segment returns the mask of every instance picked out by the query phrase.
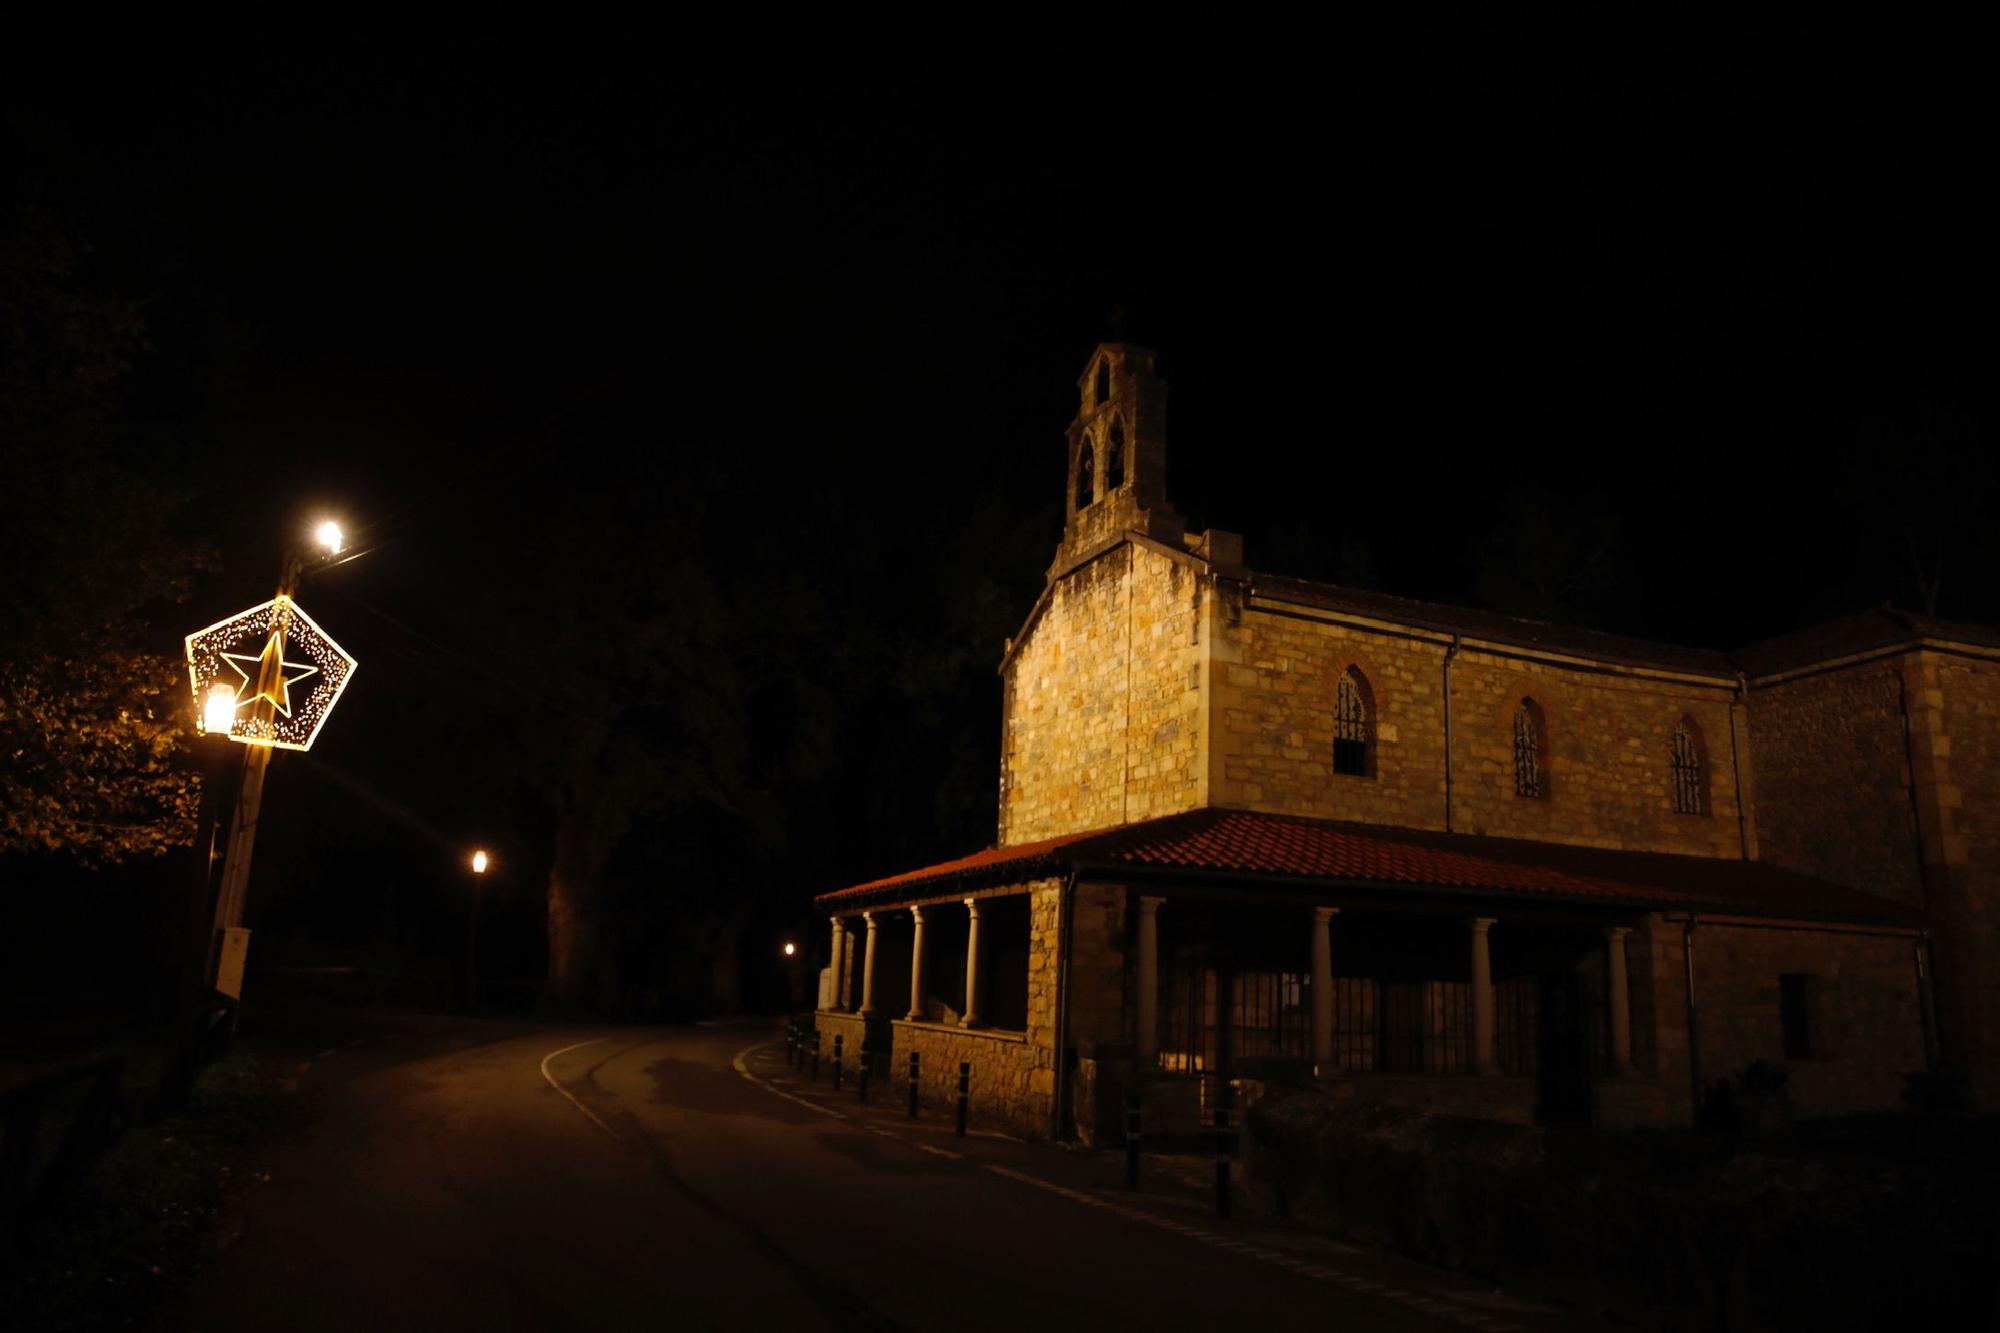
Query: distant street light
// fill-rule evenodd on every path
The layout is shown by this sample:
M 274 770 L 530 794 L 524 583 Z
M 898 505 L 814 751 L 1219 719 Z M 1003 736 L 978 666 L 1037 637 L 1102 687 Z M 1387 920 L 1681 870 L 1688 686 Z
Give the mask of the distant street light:
M 469 1012 L 476 1012 L 478 1007 L 476 961 L 476 950 L 481 902 L 476 878 L 485 874 L 490 864 L 487 852 L 483 849 L 475 849 L 469 860 L 469 866 L 475 878 L 469 889 L 465 963 L 466 983 L 466 1005 Z
M 788 958 L 793 957 L 796 953 L 796 945 L 788 940 L 783 946 L 783 952 Z
M 315 537 L 319 545 L 332 555 L 338 555 L 343 548 L 344 535 L 340 525 L 331 519 L 321 523 L 316 530 Z

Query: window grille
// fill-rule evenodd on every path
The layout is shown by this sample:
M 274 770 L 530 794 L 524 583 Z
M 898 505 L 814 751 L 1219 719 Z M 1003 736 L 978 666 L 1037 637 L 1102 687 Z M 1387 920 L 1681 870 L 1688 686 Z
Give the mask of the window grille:
M 1684 720 L 1676 726 L 1672 739 L 1672 771 L 1676 812 L 1688 814 L 1704 814 L 1701 762 L 1699 747 L 1690 725 Z
M 1105 487 L 1107 494 L 1121 487 L 1125 481 L 1125 441 L 1122 422 L 1114 420 L 1110 429 L 1107 455 Z
M 1539 707 L 1531 700 L 1523 700 L 1516 714 L 1514 724 L 1514 761 L 1516 794 L 1523 797 L 1540 798 L 1546 794 L 1542 760 L 1543 736 Z
M 1094 499 L 1094 488 L 1095 474 L 1094 452 L 1087 440 L 1080 449 L 1078 465 L 1076 488 L 1076 507 L 1079 512 L 1090 505 Z
M 1337 683 L 1334 722 L 1334 770 L 1336 774 L 1367 777 L 1369 770 L 1369 755 L 1370 729 L 1366 699 L 1360 683 L 1353 670 L 1343 672 Z

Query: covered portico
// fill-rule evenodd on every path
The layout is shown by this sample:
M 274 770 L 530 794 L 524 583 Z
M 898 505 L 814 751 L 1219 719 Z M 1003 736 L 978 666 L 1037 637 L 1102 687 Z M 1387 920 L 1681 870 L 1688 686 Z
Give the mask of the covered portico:
M 1196 1131 L 1220 1097 L 1252 1097 L 1267 1082 L 1314 1083 L 1331 1095 L 1399 1101 L 1524 1124 L 1661 1123 L 1686 1117 L 1698 1078 L 1691 1022 L 1662 991 L 1675 942 L 1662 914 L 1721 910 L 1760 917 L 1852 919 L 1876 899 L 1758 864 L 1598 850 L 1216 810 L 1201 811 L 997 850 L 826 895 L 832 960 L 819 1028 L 852 1051 L 888 1052 L 898 1073 L 915 1052 L 939 1096 L 961 1059 L 985 1071 L 983 1104 L 1035 1132 L 1114 1140 L 1131 1091 L 1141 1091 L 1149 1135 Z

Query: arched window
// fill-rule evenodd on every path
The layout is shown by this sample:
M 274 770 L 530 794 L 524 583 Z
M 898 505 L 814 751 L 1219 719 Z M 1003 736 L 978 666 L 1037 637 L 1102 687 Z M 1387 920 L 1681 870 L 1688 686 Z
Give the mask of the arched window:
M 1079 512 L 1089 506 L 1094 500 L 1095 471 L 1094 452 L 1087 436 L 1079 451 L 1076 484 L 1076 507 Z
M 1675 810 L 1685 814 L 1703 814 L 1707 812 L 1703 750 L 1699 729 L 1692 719 L 1683 717 L 1676 725 L 1672 737 L 1671 763 Z
M 1547 787 L 1544 769 L 1545 721 L 1541 707 L 1532 698 L 1524 698 L 1517 709 L 1514 720 L 1514 763 L 1515 787 L 1518 797 L 1545 798 Z
M 1096 374 L 1093 401 L 1093 406 L 1101 406 L 1109 401 L 1111 395 L 1109 359 L 1105 358 L 1099 361 Z
M 1334 720 L 1333 766 L 1335 774 L 1362 777 L 1371 776 L 1372 742 L 1372 712 L 1366 686 L 1356 670 L 1350 667 L 1339 678 L 1336 685 Z
M 1110 428 L 1107 450 L 1105 489 L 1107 494 L 1121 487 L 1125 480 L 1125 438 L 1121 420 L 1114 419 Z

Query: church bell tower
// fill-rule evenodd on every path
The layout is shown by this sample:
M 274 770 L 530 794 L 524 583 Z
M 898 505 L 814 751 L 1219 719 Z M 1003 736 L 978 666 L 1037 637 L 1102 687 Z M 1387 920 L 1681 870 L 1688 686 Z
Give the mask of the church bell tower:
M 1155 370 L 1155 352 L 1126 342 L 1099 343 L 1078 380 L 1079 407 L 1069 429 L 1064 538 L 1050 573 L 1052 578 L 1132 531 L 1179 547 L 1186 523 L 1167 501 L 1165 490 L 1165 440 L 1166 386 Z

